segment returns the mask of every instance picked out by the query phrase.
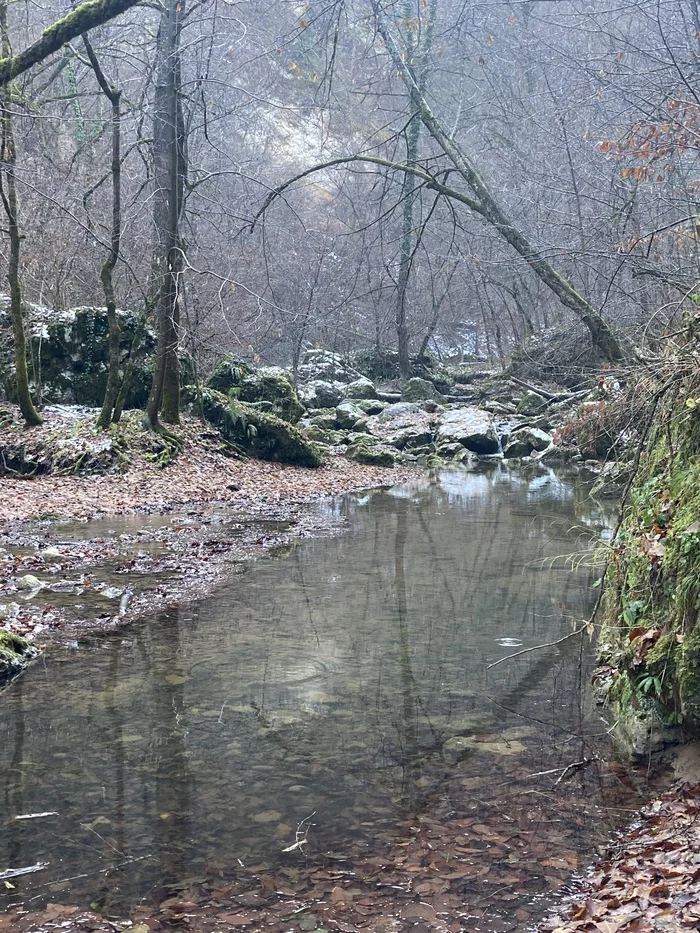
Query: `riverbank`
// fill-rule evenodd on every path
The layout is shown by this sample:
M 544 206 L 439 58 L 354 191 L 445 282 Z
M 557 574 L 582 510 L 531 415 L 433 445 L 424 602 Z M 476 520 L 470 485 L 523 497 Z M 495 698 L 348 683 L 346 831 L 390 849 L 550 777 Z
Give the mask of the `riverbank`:
M 0 629 L 27 637 L 41 648 L 52 641 L 73 641 L 85 634 L 111 629 L 167 607 L 205 596 L 241 562 L 290 547 L 297 539 L 336 531 L 340 520 L 318 505 L 322 500 L 350 491 L 391 485 L 425 475 L 412 468 L 364 466 L 339 456 L 328 458 L 320 468 L 311 469 L 227 455 L 214 434 L 202 430 L 200 422 L 188 417 L 177 431 L 184 447 L 163 465 L 153 461 L 149 445 L 132 445 L 121 469 L 98 473 L 42 474 L 31 477 L 0 476 Z

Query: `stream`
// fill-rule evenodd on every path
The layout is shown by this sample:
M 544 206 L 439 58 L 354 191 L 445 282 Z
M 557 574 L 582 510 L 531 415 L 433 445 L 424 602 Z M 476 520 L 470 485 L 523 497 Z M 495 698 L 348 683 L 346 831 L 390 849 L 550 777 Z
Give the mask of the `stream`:
M 346 496 L 319 506 L 348 522 L 342 534 L 303 541 L 281 556 L 249 562 L 210 598 L 39 660 L 0 697 L 0 871 L 37 867 L 0 888 L 0 907 L 37 909 L 52 901 L 91 907 L 116 918 L 135 904 L 150 905 L 189 890 L 244 892 L 262 889 L 272 899 L 327 895 L 325 905 L 350 909 L 336 892 L 343 878 L 357 916 L 373 916 L 372 898 L 390 899 L 402 920 L 395 929 L 462 929 L 478 921 L 482 930 L 522 929 L 542 910 L 547 898 L 646 797 L 645 772 L 594 760 L 611 754 L 605 726 L 589 693 L 589 650 L 579 637 L 488 667 L 513 652 L 561 639 L 589 614 L 595 597 L 592 546 L 609 534 L 614 512 L 588 496 L 588 487 L 576 473 L 486 463 L 475 471 L 447 470 L 424 483 Z

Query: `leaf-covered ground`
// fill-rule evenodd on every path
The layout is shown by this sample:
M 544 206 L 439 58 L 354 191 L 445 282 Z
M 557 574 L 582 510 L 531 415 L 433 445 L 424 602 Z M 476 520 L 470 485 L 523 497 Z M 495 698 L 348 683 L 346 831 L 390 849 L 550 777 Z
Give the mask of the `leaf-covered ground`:
M 642 812 L 641 820 L 622 834 L 605 859 L 599 862 L 571 898 L 566 907 L 537 928 L 542 933 L 658 933 L 700 929 L 700 786 L 683 783 L 658 798 Z

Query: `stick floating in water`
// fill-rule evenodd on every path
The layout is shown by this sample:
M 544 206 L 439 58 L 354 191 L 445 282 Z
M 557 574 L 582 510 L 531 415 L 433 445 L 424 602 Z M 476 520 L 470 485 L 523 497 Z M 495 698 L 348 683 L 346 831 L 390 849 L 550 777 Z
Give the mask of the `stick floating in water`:
M 42 870 L 47 867 L 50 863 L 37 863 L 35 865 L 17 869 L 10 869 L 0 872 L 0 880 L 17 877 Z
M 15 816 L 15 820 L 19 821 L 24 820 L 38 819 L 41 818 L 59 815 L 57 811 L 47 811 L 45 812 L 33 813 Z

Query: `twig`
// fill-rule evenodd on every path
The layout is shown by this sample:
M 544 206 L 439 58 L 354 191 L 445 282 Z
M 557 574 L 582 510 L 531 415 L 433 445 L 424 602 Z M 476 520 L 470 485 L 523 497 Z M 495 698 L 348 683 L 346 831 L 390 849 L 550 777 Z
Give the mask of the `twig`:
M 579 628 L 564 636 L 556 640 L 551 642 L 529 647 L 504 657 L 488 665 L 486 669 L 488 670 L 505 661 L 516 658 L 530 652 L 558 645 L 567 640 L 586 631 L 590 623 L 588 622 Z
M 0 872 L 0 880 L 2 880 L 17 877 L 31 873 L 37 872 L 45 868 L 50 864 L 47 862 L 41 862 L 31 866 L 18 869 L 11 869 Z
M 301 820 L 297 827 L 295 834 L 295 842 L 281 851 L 284 853 L 288 853 L 297 850 L 297 849 L 303 853 L 303 846 L 308 842 L 308 834 L 310 826 L 310 821 L 314 816 L 316 811 L 313 811 L 310 815 Z

